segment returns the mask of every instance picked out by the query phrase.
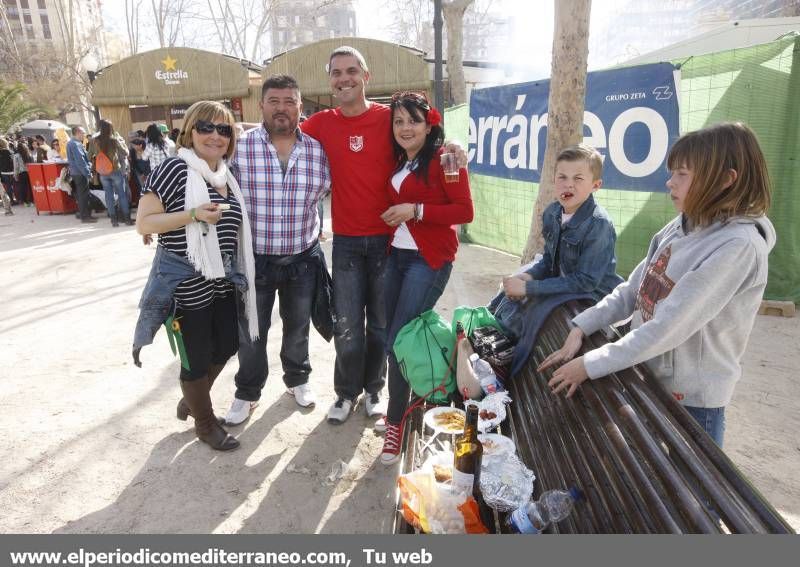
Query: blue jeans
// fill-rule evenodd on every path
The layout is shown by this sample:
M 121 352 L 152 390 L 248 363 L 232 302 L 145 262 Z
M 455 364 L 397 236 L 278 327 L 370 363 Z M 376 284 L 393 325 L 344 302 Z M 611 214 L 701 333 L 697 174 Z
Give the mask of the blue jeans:
M 387 422 L 394 424 L 399 424 L 407 407 L 410 391 L 409 385 L 402 374 L 393 351 L 393 344 L 400 330 L 410 321 L 424 312 L 432 309 L 442 294 L 449 279 L 453 264 L 446 262 L 438 271 L 431 268 L 418 251 L 400 249 L 392 247 L 386 270 L 385 302 L 388 325 L 386 348 L 388 356 L 388 367 L 389 399 L 387 413 Z
M 711 408 L 692 407 L 684 406 L 684 408 L 701 426 L 712 438 L 721 449 L 723 443 L 725 428 L 725 418 L 724 413 L 725 407 Z
M 279 313 L 283 324 L 282 341 L 280 355 L 283 371 L 283 382 L 288 387 L 294 387 L 308 382 L 311 369 L 309 354 L 309 336 L 312 306 L 316 285 L 317 262 L 312 258 L 284 265 L 276 264 L 275 260 L 287 257 L 256 255 L 255 259 L 256 275 L 255 279 L 259 328 L 259 339 L 250 341 L 246 317 L 239 317 L 239 348 L 238 357 L 240 367 L 235 376 L 236 398 L 251 401 L 259 400 L 268 375 L 268 362 L 266 348 L 268 333 L 271 323 L 271 315 L 277 291 L 279 301 Z
M 100 181 L 105 193 L 105 202 L 110 218 L 116 220 L 116 208 L 114 194 L 116 193 L 122 213 L 125 219 L 130 218 L 130 211 L 125 178 L 122 171 L 118 170 L 109 175 L 99 175 Z
M 334 389 L 339 398 L 354 400 L 364 391 L 371 394 L 380 392 L 384 388 L 386 368 L 385 343 L 386 320 L 384 301 L 385 268 L 387 257 L 388 235 L 356 237 L 352 236 L 334 235 L 332 247 L 332 269 L 334 312 L 334 343 L 336 351 L 336 359 L 334 373 Z

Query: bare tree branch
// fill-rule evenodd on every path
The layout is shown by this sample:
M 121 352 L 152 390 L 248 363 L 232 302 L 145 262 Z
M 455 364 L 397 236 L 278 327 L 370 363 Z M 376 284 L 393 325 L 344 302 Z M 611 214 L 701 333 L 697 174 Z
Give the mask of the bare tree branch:
M 138 53 L 139 39 L 139 13 L 142 0 L 125 0 L 126 25 L 131 55 Z

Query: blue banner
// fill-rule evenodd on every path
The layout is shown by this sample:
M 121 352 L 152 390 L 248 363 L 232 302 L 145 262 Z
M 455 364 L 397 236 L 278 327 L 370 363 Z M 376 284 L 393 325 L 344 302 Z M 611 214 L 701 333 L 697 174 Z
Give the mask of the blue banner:
M 633 67 L 588 73 L 584 117 L 584 142 L 596 148 L 604 158 L 603 185 L 609 188 L 664 193 L 667 178 L 666 159 L 669 148 L 679 136 L 679 113 L 673 66 L 667 62 Z M 534 182 L 539 182 L 546 143 L 547 109 L 550 80 L 473 90 L 471 95 L 468 149 L 471 172 L 496 177 Z

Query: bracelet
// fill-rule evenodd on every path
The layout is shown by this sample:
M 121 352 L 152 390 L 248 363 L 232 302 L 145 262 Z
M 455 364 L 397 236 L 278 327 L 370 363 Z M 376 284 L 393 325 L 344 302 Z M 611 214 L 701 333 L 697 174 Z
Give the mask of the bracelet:
M 196 211 L 196 209 L 195 208 L 191 208 L 189 212 L 190 213 L 190 217 L 193 222 L 197 222 Z
M 420 204 L 415 202 L 414 207 L 414 217 L 413 217 L 415 222 L 418 222 L 420 218 Z

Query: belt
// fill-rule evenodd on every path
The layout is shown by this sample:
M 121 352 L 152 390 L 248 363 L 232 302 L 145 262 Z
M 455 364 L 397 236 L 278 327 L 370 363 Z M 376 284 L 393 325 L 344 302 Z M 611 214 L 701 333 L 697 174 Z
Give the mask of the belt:
M 313 258 L 321 249 L 318 240 L 315 240 L 313 244 L 306 250 L 297 254 L 291 255 L 258 255 L 269 263 L 275 265 L 284 266 L 307 260 Z

